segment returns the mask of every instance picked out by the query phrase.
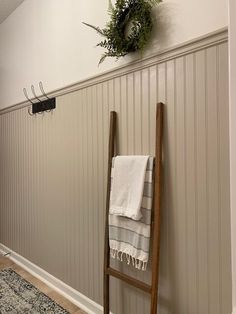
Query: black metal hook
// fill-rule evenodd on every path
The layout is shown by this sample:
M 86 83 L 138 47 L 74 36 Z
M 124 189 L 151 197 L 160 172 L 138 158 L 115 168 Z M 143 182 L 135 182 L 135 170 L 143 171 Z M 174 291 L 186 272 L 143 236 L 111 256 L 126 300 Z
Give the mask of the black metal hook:
M 56 108 L 56 98 L 49 98 L 47 94 L 45 93 L 42 82 L 40 80 L 39 85 L 39 87 L 42 93 L 42 95 L 38 96 L 36 94 L 34 85 L 31 85 L 31 90 L 32 94 L 34 97 L 34 101 L 32 101 L 29 97 L 26 88 L 23 88 L 23 92 L 26 98 L 32 105 L 31 111 L 29 107 L 28 110 L 28 112 L 31 116 L 37 113 L 39 114 L 43 114 L 44 111 L 49 112 Z M 47 99 L 43 99 L 42 97 L 44 96 Z M 38 100 L 38 102 L 34 102 L 37 100 Z M 42 100 L 41 101 L 40 96 L 42 99 Z
M 23 92 L 27 100 L 33 105 L 34 104 L 28 96 L 26 88 L 23 88 Z
M 31 89 L 32 93 L 33 94 L 35 98 L 41 102 L 40 98 L 38 98 L 35 92 L 34 85 L 31 85 Z
M 34 116 L 33 115 L 32 111 L 29 110 L 32 108 L 28 107 L 28 113 L 30 116 Z
M 39 82 L 39 87 L 43 95 L 48 99 L 50 99 L 45 92 L 43 86 L 42 81 Z
M 48 97 L 44 90 L 42 81 L 39 82 L 39 87 L 43 95 L 49 100 L 52 99 Z M 51 112 L 52 110 L 51 108 L 50 110 L 46 110 L 46 112 Z
M 31 89 L 32 93 L 37 100 L 39 100 L 40 103 L 42 103 L 41 99 L 37 96 L 35 92 L 34 85 L 31 85 Z M 44 112 L 38 112 L 38 114 L 42 114 Z

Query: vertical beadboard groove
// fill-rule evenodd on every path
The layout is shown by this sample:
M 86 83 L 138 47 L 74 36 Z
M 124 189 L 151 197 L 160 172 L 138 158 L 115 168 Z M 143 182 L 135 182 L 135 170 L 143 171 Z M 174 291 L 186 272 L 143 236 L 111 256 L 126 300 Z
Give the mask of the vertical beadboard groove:
M 208 103 L 207 92 L 206 83 L 208 79 L 207 64 L 207 52 L 205 49 L 204 53 L 205 71 L 205 91 L 204 95 L 205 101 L 205 134 L 208 134 Z M 208 176 L 208 172 L 206 171 L 205 175 L 206 187 L 206 201 L 207 213 L 206 217 L 207 223 L 208 228 L 206 237 L 207 239 L 207 243 L 209 243 L 209 192 L 208 188 L 209 184 Z M 208 138 L 206 135 L 205 146 L 205 153 L 206 165 L 206 169 L 208 169 L 208 149 L 207 151 L 208 145 Z M 209 281 L 209 271 L 207 273 L 207 296 L 209 297 L 210 292 Z M 207 269 L 209 270 L 209 250 L 207 250 Z M 208 312 L 209 314 L 209 301 L 207 306 Z
M 176 106 L 177 100 L 176 102 L 177 96 L 177 85 L 176 64 L 176 60 L 174 60 L 174 96 L 173 103 L 174 109 L 173 116 L 174 144 L 174 165 L 173 169 L 174 175 L 174 179 L 173 185 L 174 183 L 173 192 L 174 205 L 175 217 L 174 215 L 175 221 L 174 220 L 176 239 L 174 240 L 175 260 L 175 265 L 177 265 L 175 273 L 175 279 L 174 283 L 176 291 L 174 295 L 173 305 L 174 309 L 180 307 L 180 304 L 178 303 L 179 299 L 179 291 L 177 287 L 177 283 L 179 278 L 177 276 L 179 272 L 178 255 L 177 251 L 178 253 L 177 243 L 179 239 L 178 228 L 176 221 L 178 221 L 178 215 L 176 210 L 177 194 L 177 183 L 178 185 L 177 178 L 177 169 L 176 165 L 177 153 L 177 138 L 176 133 L 177 135 L 177 131 L 176 120 L 177 122 L 176 114 L 177 110 Z
M 211 266 L 209 269 L 210 279 L 209 283 L 210 285 L 210 293 L 209 297 L 210 313 L 220 313 L 220 304 L 219 300 L 220 286 L 219 276 L 215 277 L 214 273 L 219 271 L 219 257 L 218 255 L 219 245 L 218 241 L 219 237 L 219 215 L 218 192 L 218 184 L 219 180 L 218 173 L 218 162 L 217 149 L 218 139 L 216 135 L 213 139 L 212 134 L 217 134 L 217 84 L 216 51 L 216 47 L 212 47 L 207 50 L 207 59 L 208 79 L 207 83 L 208 91 L 208 141 L 208 156 L 210 161 L 208 165 L 209 185 L 209 209 L 210 213 L 209 226 L 209 245 L 212 249 L 212 253 L 209 257 Z M 218 302 L 211 302 L 214 298 Z
M 187 200 L 187 162 L 186 158 L 187 154 L 186 133 L 186 56 L 184 56 L 183 59 L 183 111 L 184 119 L 183 132 L 184 152 L 183 156 L 184 160 L 184 183 L 185 181 L 184 190 L 184 204 L 185 222 L 186 226 L 184 235 L 185 239 L 185 251 L 186 271 L 186 297 L 188 301 L 190 299 L 189 294 L 188 284 L 189 280 L 189 266 L 187 261 L 188 259 L 187 241 L 188 237 L 188 232 L 187 225 L 188 221 Z M 186 309 L 187 314 L 190 310 L 189 304 L 187 301 L 186 308 Z
M 229 107 L 224 105 L 228 102 L 228 93 L 223 91 L 228 88 L 228 58 L 224 57 L 228 55 L 228 46 L 219 46 L 219 60 L 218 58 L 219 66 L 219 87 L 220 85 L 219 94 L 219 111 L 220 143 L 221 147 L 220 151 L 220 155 L 221 165 L 220 164 L 221 172 L 221 215 L 220 219 L 221 223 L 221 246 L 222 250 L 221 253 L 222 277 L 221 281 L 222 285 L 221 287 L 222 293 L 222 312 L 230 312 L 231 310 L 228 299 L 231 294 L 231 292 L 225 284 L 226 280 L 225 279 L 231 280 L 231 274 L 227 267 L 225 263 L 227 259 L 226 256 L 230 255 L 229 247 L 224 244 L 227 237 L 229 238 L 230 228 L 227 227 L 230 223 L 230 217 L 227 217 L 223 209 L 229 201 L 229 181 L 225 182 L 225 177 L 228 173 L 229 149 L 229 143 L 224 141 L 224 137 L 228 135 L 228 127 L 226 122 L 229 115 Z
M 81 198 L 82 196 L 82 203 L 83 207 L 87 208 L 86 200 L 85 196 L 87 185 L 87 170 L 85 166 L 85 162 L 87 154 L 87 128 L 86 124 L 87 120 L 86 118 L 87 98 L 87 92 L 84 88 L 83 90 L 82 111 L 82 116 L 83 120 L 82 125 L 82 156 L 83 154 L 82 162 L 83 184 L 82 193 Z M 87 266 L 88 260 L 88 243 L 84 243 L 83 248 L 84 248 L 83 257 L 84 262 L 83 265 L 84 268 L 80 270 L 80 275 L 82 275 L 82 271 L 84 271 L 87 279 L 89 275 L 89 270 Z M 84 226 L 88 226 L 88 215 L 85 211 L 81 210 L 83 214 L 83 224 Z M 83 293 L 87 292 L 89 283 L 88 281 L 82 281 L 83 283 Z M 86 238 L 87 238 L 89 230 L 87 228 L 84 233 Z M 81 232 L 80 237 L 82 234 L 82 226 L 80 226 L 81 228 Z
M 186 245 L 188 272 L 188 277 L 187 288 L 189 297 L 188 300 L 188 313 L 192 307 L 196 313 L 198 309 L 197 282 L 197 248 L 195 236 L 196 234 L 196 222 L 195 215 L 196 217 L 195 198 L 195 169 L 191 166 L 194 164 L 195 154 L 195 144 L 194 142 L 195 132 L 191 132 L 194 125 L 194 74 L 194 55 L 186 56 L 185 75 L 185 95 L 186 107 L 185 105 L 186 113 L 186 159 L 186 192 L 186 219 L 187 223 L 186 236 Z M 191 265 L 191 272 L 189 272 L 189 265 Z
M 206 311 L 209 303 L 207 294 L 208 280 L 206 280 L 209 271 L 207 262 L 208 256 L 208 242 L 204 240 L 207 238 L 208 230 L 208 221 L 207 217 L 208 208 L 206 202 L 206 192 L 207 160 L 205 150 L 206 143 L 205 126 L 206 117 L 205 114 L 205 108 L 206 104 L 205 99 L 205 90 L 206 86 L 205 75 L 205 63 L 204 52 L 197 52 L 195 58 L 195 114 L 195 151 L 196 157 L 195 161 L 196 193 L 196 217 L 197 247 L 198 269 L 198 308 L 199 312 Z
M 219 56 L 219 48 L 220 47 L 216 46 L 216 80 L 217 94 L 216 98 L 217 116 L 217 159 L 218 165 L 217 169 L 218 173 L 218 214 L 219 218 L 218 223 L 219 237 L 218 235 L 219 255 L 219 303 L 220 313 L 222 313 L 222 275 L 221 258 L 221 254 L 222 250 L 221 245 L 221 223 L 220 219 L 221 215 L 221 205 L 220 207 L 221 201 L 221 193 L 220 188 L 221 184 L 220 163 L 221 165 L 220 152 L 221 145 L 220 140 L 220 133 L 219 106 Z
M 165 222 L 165 226 L 166 230 L 165 235 L 165 239 L 166 253 L 163 254 L 169 256 L 170 254 L 170 247 L 169 243 L 170 239 L 169 232 L 170 232 L 169 215 L 169 201 L 167 184 L 169 171 L 168 170 L 168 168 L 166 168 L 167 171 L 164 172 L 163 181 L 163 193 L 162 204 L 166 205 L 164 206 L 166 207 L 162 206 L 162 218 Z M 170 290 L 170 263 L 169 259 L 168 259 L 165 264 L 165 272 L 164 276 L 165 280 L 165 290 L 163 294 L 166 295 L 170 295 L 171 291 Z M 165 88 L 163 98 L 164 103 L 167 103 L 168 91 L 167 70 L 167 63 L 165 63 L 165 67 L 164 74 L 165 72 L 164 80 Z M 168 163 L 165 157 L 165 155 L 168 155 L 168 144 L 167 137 L 166 135 L 165 140 L 165 141 L 163 145 L 164 154 L 164 162 L 167 166 L 169 164 Z M 167 113 L 165 110 L 164 115 L 164 124 L 168 129 L 168 124 Z M 160 305 L 161 311 L 162 309 L 162 314 L 168 314 L 169 311 L 168 308 L 164 308 Z M 166 200 L 165 204 L 163 201 L 164 198 Z
M 173 301 L 168 303 L 168 305 L 166 308 L 167 313 L 174 313 L 175 295 L 176 288 L 175 261 L 175 236 L 174 236 L 176 228 L 175 225 L 175 211 L 174 190 L 175 174 L 174 167 L 175 169 L 174 160 L 175 153 L 174 126 L 174 110 L 175 106 L 174 101 L 174 88 L 175 84 L 174 61 L 172 60 L 166 64 L 167 87 L 166 85 L 167 95 L 166 102 L 170 105 L 165 107 L 165 113 L 166 125 L 164 135 L 164 165 L 165 169 L 164 173 L 166 179 L 164 183 L 169 194 L 165 197 L 169 200 L 165 203 L 165 198 L 162 199 L 162 211 L 168 211 L 169 225 L 169 236 L 168 234 L 170 252 L 168 252 L 169 268 L 167 280 L 169 284 L 169 289 L 167 295 L 163 295 L 164 303 L 166 298 L 167 300 L 172 299 Z M 159 290 L 159 294 L 161 297 L 161 290 Z M 161 256 L 163 246 L 161 246 Z M 165 262 L 165 259 L 161 260 L 161 261 Z M 171 155 L 174 158 L 170 158 Z
M 197 313 L 199 312 L 200 304 L 201 300 L 199 290 L 200 285 L 199 280 L 199 251 L 198 227 L 198 214 L 197 216 L 198 210 L 198 193 L 197 188 L 195 188 L 194 202 L 195 204 L 195 211 L 194 215 L 195 219 L 195 227 L 196 237 L 195 235 L 196 241 L 195 239 L 196 247 L 196 276 L 197 296 Z M 197 187 L 198 186 L 197 181 L 197 147 L 196 116 L 196 107 L 197 103 L 196 90 L 196 55 L 195 53 L 193 57 L 194 59 L 194 85 L 193 89 L 194 99 L 194 128 L 194 185 Z
M 0 242 L 29 259 L 98 303 L 102 304 L 103 237 L 105 209 L 109 112 L 116 109 L 118 115 L 118 154 L 155 154 L 155 106 L 158 101 L 165 102 L 165 118 L 163 168 L 163 182 L 159 308 L 159 314 L 227 314 L 231 311 L 230 245 L 229 174 L 227 50 L 227 43 L 220 44 L 142 68 L 111 78 L 57 98 L 57 109 L 52 113 L 29 117 L 26 107 L 0 115 L 0 184 Z M 117 280 L 111 279 L 111 302 L 113 314 L 142 314 L 150 312 L 149 296 Z M 145 274 L 113 260 L 112 265 L 148 283 L 151 277 L 150 266 Z

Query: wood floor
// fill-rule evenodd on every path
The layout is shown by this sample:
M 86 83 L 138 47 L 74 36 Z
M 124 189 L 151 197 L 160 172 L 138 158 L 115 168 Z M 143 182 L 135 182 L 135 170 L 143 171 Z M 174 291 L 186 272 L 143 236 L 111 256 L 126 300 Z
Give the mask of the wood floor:
M 13 262 L 8 258 L 0 256 L 0 270 L 10 267 L 22 277 L 32 284 L 45 294 L 51 298 L 53 300 L 60 305 L 70 313 L 73 314 L 86 314 L 85 312 L 80 309 L 64 297 L 62 296 L 54 290 L 22 268 Z

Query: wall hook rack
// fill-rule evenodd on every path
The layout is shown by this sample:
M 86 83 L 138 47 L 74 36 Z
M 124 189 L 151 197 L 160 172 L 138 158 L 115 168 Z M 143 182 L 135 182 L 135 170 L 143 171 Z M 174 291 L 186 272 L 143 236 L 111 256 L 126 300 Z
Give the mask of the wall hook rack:
M 41 96 L 37 96 L 35 90 L 34 85 L 31 85 L 31 91 L 34 98 L 38 102 L 33 102 L 29 97 L 26 88 L 23 88 L 23 92 L 26 98 L 32 105 L 31 113 L 29 108 L 28 113 L 31 115 L 38 113 L 41 113 L 45 111 L 48 112 L 56 108 L 56 98 L 51 98 L 45 93 L 42 82 L 40 81 L 38 85 L 39 85 L 39 88 L 42 94 Z M 45 98 L 41 100 L 40 97 L 44 97 Z

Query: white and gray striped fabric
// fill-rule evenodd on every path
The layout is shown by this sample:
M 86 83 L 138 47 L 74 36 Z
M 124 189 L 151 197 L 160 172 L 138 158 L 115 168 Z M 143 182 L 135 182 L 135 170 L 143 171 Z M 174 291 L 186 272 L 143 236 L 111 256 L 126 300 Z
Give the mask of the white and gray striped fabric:
M 147 266 L 149 255 L 150 236 L 151 228 L 152 199 L 153 197 L 153 170 L 154 158 L 150 156 L 147 165 L 141 209 L 142 217 L 139 221 L 136 221 L 126 217 L 109 214 L 109 236 L 110 254 L 112 258 L 116 258 L 121 261 L 125 260 L 128 264 L 132 264 L 135 268 L 145 270 Z M 111 190 L 112 188 L 112 182 L 113 170 L 111 176 Z M 113 167 L 115 158 L 114 156 L 112 168 Z

